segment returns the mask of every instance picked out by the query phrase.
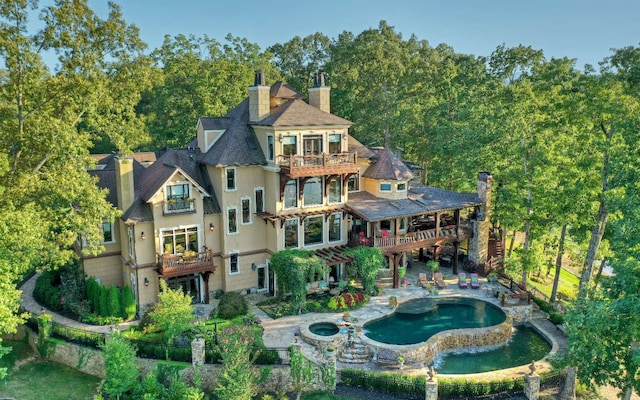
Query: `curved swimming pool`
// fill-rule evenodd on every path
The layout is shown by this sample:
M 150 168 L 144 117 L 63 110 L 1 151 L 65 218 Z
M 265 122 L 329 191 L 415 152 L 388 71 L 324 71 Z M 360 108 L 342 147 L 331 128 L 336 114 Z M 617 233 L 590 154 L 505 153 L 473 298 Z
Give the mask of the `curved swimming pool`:
M 506 314 L 500 308 L 482 300 L 470 298 L 422 298 L 407 301 L 399 305 L 394 313 L 376 320 L 366 323 L 363 328 L 364 333 L 369 339 L 388 344 L 402 345 L 415 344 L 424 342 L 437 333 L 449 330 L 487 327 L 502 324 L 506 319 Z

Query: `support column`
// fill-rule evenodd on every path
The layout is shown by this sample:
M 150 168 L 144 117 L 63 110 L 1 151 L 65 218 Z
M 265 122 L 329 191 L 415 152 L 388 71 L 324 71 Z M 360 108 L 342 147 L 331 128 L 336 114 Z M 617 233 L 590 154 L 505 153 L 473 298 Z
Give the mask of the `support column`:
M 565 379 L 565 383 L 562 391 L 560 397 L 561 400 L 575 400 L 576 396 L 575 392 L 576 380 L 576 370 L 572 367 L 568 367 Z
M 453 243 L 454 247 L 453 262 L 453 269 L 452 271 L 454 275 L 458 275 L 458 264 L 459 246 L 459 242 L 460 241 L 456 240 Z
M 541 379 L 539 375 L 535 375 L 531 374 L 532 375 L 525 375 L 525 382 L 524 393 L 526 398 L 530 400 L 539 400 L 540 383 Z
M 438 384 L 435 371 L 432 365 L 427 372 L 425 390 L 425 400 L 438 400 Z

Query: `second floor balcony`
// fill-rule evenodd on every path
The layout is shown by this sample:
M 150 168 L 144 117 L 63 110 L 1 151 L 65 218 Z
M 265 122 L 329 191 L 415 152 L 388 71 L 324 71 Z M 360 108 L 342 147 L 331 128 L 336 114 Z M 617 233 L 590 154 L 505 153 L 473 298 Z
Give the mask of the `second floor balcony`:
M 285 155 L 279 156 L 277 162 L 281 169 L 281 172 L 293 178 L 338 174 L 358 173 L 357 160 L 357 153 L 353 152 L 347 152 L 345 153 L 337 153 L 329 154 L 325 153 L 309 155 Z
M 158 271 L 165 279 L 168 278 L 206 272 L 214 272 L 216 268 L 213 261 L 213 251 L 204 251 L 195 253 L 182 255 L 164 254 L 159 256 Z

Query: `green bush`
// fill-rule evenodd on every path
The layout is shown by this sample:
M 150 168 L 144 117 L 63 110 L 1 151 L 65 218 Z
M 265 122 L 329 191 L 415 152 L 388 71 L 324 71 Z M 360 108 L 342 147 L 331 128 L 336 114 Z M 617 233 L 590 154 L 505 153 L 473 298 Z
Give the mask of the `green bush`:
M 134 318 L 136 314 L 136 303 L 134 294 L 130 286 L 124 285 L 122 292 L 122 296 L 121 303 L 122 311 L 121 316 L 126 320 L 130 320 Z
M 362 370 L 346 369 L 341 372 L 342 383 L 349 385 L 391 394 L 420 395 L 424 395 L 425 382 L 426 378 L 423 376 L 411 376 L 398 374 L 380 373 Z
M 100 316 L 104 317 L 108 317 L 111 316 L 109 312 L 109 290 L 104 286 L 100 286 Z
M 60 282 L 59 278 L 59 274 L 51 271 L 45 271 L 37 278 L 33 293 L 34 298 L 42 305 L 54 311 L 60 311 L 62 308 L 60 301 L 61 293 L 59 287 Z
M 113 285 L 108 289 L 108 304 L 109 316 L 114 317 L 118 317 L 122 315 L 122 310 L 120 298 L 121 298 L 120 290 L 117 286 Z
M 553 311 L 549 313 L 549 320 L 556 325 L 562 325 L 564 322 L 564 315 L 563 315 L 560 313 Z
M 220 300 L 218 307 L 218 317 L 225 319 L 231 319 L 238 316 L 245 315 L 248 311 L 248 306 L 246 300 L 243 296 L 238 293 L 234 292 L 228 292 L 223 295 Z
M 92 277 L 87 280 L 86 285 L 86 291 L 87 297 L 90 301 L 93 313 L 100 315 L 100 284 Z

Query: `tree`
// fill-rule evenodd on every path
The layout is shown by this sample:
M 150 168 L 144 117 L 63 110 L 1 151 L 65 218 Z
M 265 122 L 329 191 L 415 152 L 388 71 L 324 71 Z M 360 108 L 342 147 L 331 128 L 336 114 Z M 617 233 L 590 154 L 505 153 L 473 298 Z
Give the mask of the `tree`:
M 602 279 L 602 289 L 595 289 L 592 296 L 582 299 L 569 309 L 566 316 L 570 363 L 580 366 L 577 371 L 578 376 L 583 382 L 600 385 L 609 384 L 622 390 L 626 400 L 630 399 L 632 390 L 640 393 L 640 348 L 639 344 L 640 320 L 640 263 L 636 259 L 630 258 L 626 260 L 614 263 L 615 276 Z
M 366 246 L 357 246 L 359 247 L 349 248 L 343 252 L 344 255 L 353 257 L 351 265 L 355 270 L 356 276 L 359 277 L 365 292 L 372 295 L 376 294 L 376 289 L 375 284 L 378 270 L 384 265 L 384 259 L 379 248 L 377 248 Z
M 101 347 L 104 353 L 105 361 L 105 376 L 102 388 L 105 393 L 118 399 L 124 394 L 134 388 L 137 382 L 140 372 L 136 362 L 136 348 L 128 341 L 118 333 L 114 332 Z
M 270 264 L 274 269 L 277 279 L 277 293 L 279 297 L 283 297 L 287 293 L 291 293 L 291 304 L 293 312 L 299 312 L 306 298 L 306 290 L 307 282 L 316 280 L 316 276 L 321 276 L 324 272 L 324 261 L 315 255 L 313 251 L 294 249 L 286 249 L 278 252 L 273 255 L 271 259 Z
M 214 393 L 219 400 L 228 400 L 249 399 L 257 395 L 258 391 L 258 386 L 267 376 L 261 375 L 260 371 L 251 365 L 258 353 L 251 351 L 255 344 L 255 338 L 249 328 L 244 326 L 229 326 L 223 330 L 219 343 L 220 352 L 222 356 L 222 360 L 223 368 L 219 377 L 218 386 L 214 389 Z
M 191 305 L 192 299 L 190 295 L 182 292 L 182 290 L 176 290 L 169 288 L 164 280 L 160 280 L 160 286 L 161 290 L 158 296 L 158 301 L 153 309 L 150 313 L 150 317 L 156 327 L 163 332 L 168 344 L 172 344 L 174 337 L 188 328 L 194 319 L 193 314 L 193 306 Z M 168 349 L 167 351 L 167 359 L 168 357 Z

